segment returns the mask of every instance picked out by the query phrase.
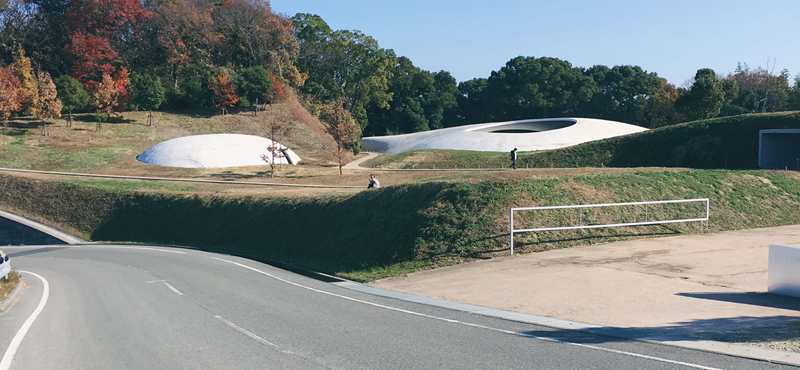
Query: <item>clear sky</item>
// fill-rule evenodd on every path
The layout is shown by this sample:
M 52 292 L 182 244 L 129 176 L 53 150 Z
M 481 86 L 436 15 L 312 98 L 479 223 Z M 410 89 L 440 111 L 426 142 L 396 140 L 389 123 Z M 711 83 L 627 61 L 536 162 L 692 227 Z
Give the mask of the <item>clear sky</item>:
M 431 71 L 448 70 L 459 82 L 479 77 L 487 77 L 515 56 L 554 57 L 571 62 L 573 66 L 588 67 L 595 65 L 637 65 L 666 79 L 677 86 L 682 86 L 701 68 L 710 68 L 723 75 L 733 72 L 740 61 L 754 67 L 776 64 L 775 73 L 788 68 L 792 81 L 800 72 L 800 0 L 450 0 L 410 0 L 400 1 L 370 0 L 270 0 L 273 11 L 292 17 L 297 13 L 319 14 L 333 29 L 359 30 L 376 39 L 382 48 L 393 49 L 398 56 L 406 56 L 418 67 Z

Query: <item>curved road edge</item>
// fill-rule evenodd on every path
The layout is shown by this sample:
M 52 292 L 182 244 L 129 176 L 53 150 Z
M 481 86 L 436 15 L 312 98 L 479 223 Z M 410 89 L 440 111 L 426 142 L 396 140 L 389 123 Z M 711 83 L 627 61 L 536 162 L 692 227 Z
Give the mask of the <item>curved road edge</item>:
M 45 306 L 49 297 L 49 282 L 41 276 L 35 273 L 27 271 L 20 271 L 20 272 L 29 274 L 41 280 L 43 284 L 43 294 L 37 307 L 17 332 L 11 342 L 4 354 L 0 363 L 0 370 L 8 370 L 19 347 L 28 331 Z
M 800 353 L 788 352 L 707 340 L 693 340 L 679 337 L 663 336 L 639 336 L 624 328 L 606 327 L 580 322 L 576 322 L 495 309 L 398 292 L 372 287 L 354 282 L 348 281 L 331 284 L 352 290 L 385 297 L 455 310 L 485 316 L 548 327 L 556 329 L 586 332 L 592 334 L 695 350 L 780 364 L 800 367 Z

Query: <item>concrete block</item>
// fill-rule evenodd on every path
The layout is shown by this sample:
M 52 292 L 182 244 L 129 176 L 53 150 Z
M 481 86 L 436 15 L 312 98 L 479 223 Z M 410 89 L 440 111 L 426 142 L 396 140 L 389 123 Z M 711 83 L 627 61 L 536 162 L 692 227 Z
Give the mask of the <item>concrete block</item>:
M 771 293 L 796 297 L 800 297 L 800 248 L 778 245 L 769 245 L 769 252 L 768 275 L 768 291 Z

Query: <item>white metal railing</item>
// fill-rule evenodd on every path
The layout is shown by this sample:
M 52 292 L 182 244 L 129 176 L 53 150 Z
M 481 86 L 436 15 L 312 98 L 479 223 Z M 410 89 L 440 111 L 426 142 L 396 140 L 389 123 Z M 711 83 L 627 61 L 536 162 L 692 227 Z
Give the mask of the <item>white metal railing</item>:
M 551 206 L 533 207 L 510 208 L 510 247 L 511 255 L 513 255 L 514 246 L 513 242 L 515 233 L 527 232 L 581 229 L 610 227 L 633 226 L 651 225 L 684 222 L 700 222 L 701 232 L 702 232 L 703 221 L 709 221 L 709 198 L 702 198 L 700 199 L 693 199 L 637 202 L 597 204 L 585 205 Z M 575 226 L 548 227 L 540 228 L 514 229 L 514 211 L 520 211 L 562 209 L 575 209 L 579 209 L 579 225 Z M 635 222 L 626 222 L 610 224 L 591 224 L 583 225 L 583 209 L 588 208 L 626 206 L 631 206 L 633 205 L 645 205 L 645 221 Z M 688 203 L 691 202 L 705 202 L 705 216 L 697 218 L 675 219 L 650 221 L 648 213 L 648 205 L 655 204 Z

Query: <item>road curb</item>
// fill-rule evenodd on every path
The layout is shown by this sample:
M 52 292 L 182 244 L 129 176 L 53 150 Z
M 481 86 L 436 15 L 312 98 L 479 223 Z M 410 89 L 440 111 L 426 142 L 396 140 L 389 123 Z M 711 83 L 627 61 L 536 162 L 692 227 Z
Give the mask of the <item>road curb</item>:
M 577 331 L 610 337 L 669 346 L 756 360 L 771 363 L 800 367 L 800 353 L 788 352 L 707 340 L 695 340 L 688 338 L 676 337 L 665 335 L 637 335 L 623 328 L 607 327 L 591 324 L 564 320 L 495 309 L 479 306 L 448 301 L 372 287 L 351 281 L 332 283 L 347 289 L 390 298 L 460 311 L 474 314 L 547 327 L 555 329 Z
M 24 284 L 24 280 L 20 279 L 18 283 L 0 303 L 0 313 L 6 312 L 13 304 L 16 300 L 20 294 Z

